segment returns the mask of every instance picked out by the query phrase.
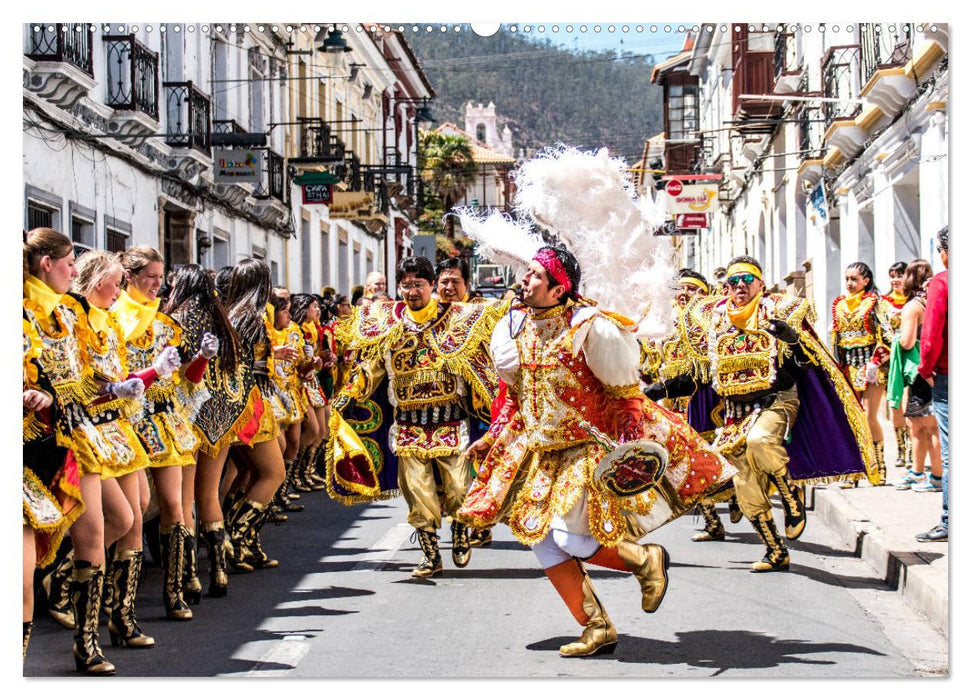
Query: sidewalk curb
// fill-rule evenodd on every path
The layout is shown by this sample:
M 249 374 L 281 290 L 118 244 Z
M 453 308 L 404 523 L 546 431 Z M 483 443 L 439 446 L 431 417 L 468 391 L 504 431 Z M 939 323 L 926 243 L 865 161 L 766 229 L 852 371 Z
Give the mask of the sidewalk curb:
M 854 554 L 874 568 L 878 575 L 924 615 L 937 628 L 948 636 L 948 593 L 947 586 L 940 587 L 941 572 L 933 570 L 935 563 L 911 551 L 898 551 L 889 543 L 884 535 L 862 511 L 837 492 L 827 488 L 810 487 L 807 500 L 816 515 L 847 542 L 855 543 Z

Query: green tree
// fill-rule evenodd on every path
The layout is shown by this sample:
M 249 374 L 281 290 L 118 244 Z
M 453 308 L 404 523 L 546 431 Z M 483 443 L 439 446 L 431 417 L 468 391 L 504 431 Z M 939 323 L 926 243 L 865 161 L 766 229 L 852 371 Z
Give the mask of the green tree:
M 419 225 L 423 230 L 437 230 L 437 225 L 457 201 L 461 200 L 475 175 L 476 171 L 470 143 L 465 137 L 442 134 L 432 131 L 420 132 L 420 174 L 424 191 L 424 214 Z M 454 239 L 454 218 L 447 217 L 444 225 L 446 237 Z

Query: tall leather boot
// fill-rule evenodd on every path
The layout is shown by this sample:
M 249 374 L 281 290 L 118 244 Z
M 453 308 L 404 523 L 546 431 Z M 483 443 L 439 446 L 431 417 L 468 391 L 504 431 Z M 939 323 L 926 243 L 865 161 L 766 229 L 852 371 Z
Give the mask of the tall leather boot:
M 267 505 L 247 499 L 243 499 L 227 516 L 225 548 L 227 563 L 234 572 L 243 573 L 253 572 L 253 566 L 246 561 L 246 544 L 253 526 L 257 519 L 264 515 Z
M 90 675 L 113 675 L 117 668 L 103 656 L 98 637 L 98 624 L 105 570 L 103 565 L 95 566 L 86 561 L 76 560 L 70 578 L 70 594 L 75 620 L 73 653 L 77 670 Z
M 565 657 L 585 657 L 612 653 L 616 647 L 617 637 L 616 630 L 595 593 L 590 579 L 581 563 L 575 559 L 571 559 L 547 569 L 544 572 L 579 624 L 583 625 L 584 629 L 579 639 L 560 647 L 559 654 Z
M 310 453 L 311 447 L 308 446 L 300 449 L 295 460 L 292 460 L 293 468 L 292 488 L 299 493 L 308 493 L 313 489 L 304 481 L 305 466 L 310 457 Z
M 111 568 L 111 564 L 115 558 L 116 546 L 113 544 L 106 548 L 106 556 L 105 560 L 107 564 L 106 569 L 105 581 L 103 586 L 102 603 L 101 612 L 106 618 L 110 618 L 112 606 L 112 602 L 114 598 L 114 589 Z
M 704 530 L 692 536 L 692 541 L 723 541 L 725 538 L 725 529 L 718 515 L 714 503 L 699 503 L 697 507 L 705 522 Z
M 738 503 L 737 497 L 733 491 L 733 493 L 728 502 L 728 507 L 730 522 L 736 524 L 742 520 L 743 515 Z
M 907 457 L 907 438 L 908 432 L 906 426 L 899 426 L 894 428 L 897 447 L 897 458 L 895 462 L 895 466 L 897 469 L 906 467 Z
M 318 446 L 311 446 L 308 450 L 308 455 L 306 459 L 303 463 L 302 472 L 303 483 L 307 485 L 311 491 L 319 491 L 325 489 L 325 481 L 318 475 L 316 467 L 319 455 L 322 448 Z
M 874 445 L 877 457 L 876 464 L 878 476 L 878 481 L 876 485 L 881 486 L 886 484 L 886 480 L 887 468 L 884 455 L 884 442 L 875 440 Z
M 210 579 L 208 593 L 210 597 L 223 597 L 227 595 L 229 581 L 226 569 L 225 541 L 226 534 L 223 520 L 213 522 L 205 522 L 200 524 L 200 534 L 206 546 L 208 555 Z
M 160 535 L 163 581 L 163 600 L 168 618 L 172 620 L 188 621 L 192 619 L 193 615 L 183 596 L 183 586 L 186 530 L 181 522 L 160 527 Z
M 271 557 L 263 550 L 260 537 L 260 532 L 263 526 L 268 519 L 270 509 L 266 508 L 263 512 L 252 525 L 246 538 L 244 546 L 244 551 L 245 561 L 257 569 L 274 568 L 278 566 L 279 562 Z
M 42 586 L 46 595 L 48 612 L 55 621 L 63 627 L 73 630 L 75 626 L 74 615 L 69 592 L 69 582 L 74 562 L 73 549 L 69 549 L 63 558 L 59 559 L 53 569 L 42 578 Z
M 31 634 L 33 625 L 32 621 L 23 621 L 23 656 L 22 663 L 25 662 L 26 655 Z
M 292 482 L 294 465 L 292 460 L 285 462 L 286 471 L 284 480 L 277 492 L 275 497 L 275 501 L 285 512 L 300 512 L 306 507 L 302 504 L 298 504 L 294 501 L 293 496 L 290 492 Z
M 108 576 L 112 581 L 113 593 L 108 624 L 108 628 L 112 646 L 121 645 L 138 648 L 148 648 L 155 645 L 155 639 L 143 633 L 135 617 L 135 601 L 140 573 L 143 565 L 144 553 L 140 550 L 122 550 L 110 563 Z
M 623 540 L 615 547 L 600 547 L 594 555 L 585 560 L 589 563 L 619 571 L 628 571 L 633 573 L 640 586 L 642 594 L 642 611 L 649 613 L 656 612 L 665 595 L 668 585 L 667 570 L 670 564 L 670 558 L 667 552 L 662 546 L 655 544 L 642 545 L 631 541 Z
M 442 562 L 438 544 L 438 536 L 436 532 L 420 530 L 416 529 L 412 537 L 412 542 L 417 537 L 418 542 L 424 556 L 419 563 L 411 573 L 411 577 L 424 578 L 430 578 L 442 572 Z
M 489 547 L 492 542 L 492 529 L 490 528 L 478 529 L 470 528 L 469 535 L 469 543 L 471 548 L 480 548 Z
M 197 540 L 194 529 L 190 528 L 185 528 L 186 532 L 185 541 L 185 556 L 183 580 L 183 594 L 185 599 L 189 603 L 197 604 L 201 602 L 202 588 L 202 584 L 198 576 L 197 567 Z
M 766 554 L 761 560 L 751 565 L 751 571 L 756 573 L 786 570 L 789 568 L 789 557 L 787 548 L 784 541 L 780 537 L 776 529 L 774 520 L 771 512 L 760 514 L 751 520 L 753 526 L 766 548 Z
M 470 561 L 471 553 L 471 547 L 469 541 L 469 532 L 465 524 L 458 521 L 453 518 L 451 524 L 451 554 L 453 562 L 457 567 L 462 568 L 466 567 Z
M 228 491 L 221 505 L 221 509 L 224 515 L 224 521 L 227 529 L 232 520 L 232 514 L 238 509 L 245 497 L 245 491 L 241 490 Z
M 785 534 L 787 540 L 797 540 L 801 535 L 806 527 L 807 521 L 803 492 L 801 488 L 793 483 L 789 477 L 786 475 L 781 477 L 770 477 L 778 490 L 781 498 L 785 516 Z
M 906 452 L 905 455 L 905 467 L 908 469 L 913 470 L 913 443 L 912 436 L 909 430 L 905 429 Z

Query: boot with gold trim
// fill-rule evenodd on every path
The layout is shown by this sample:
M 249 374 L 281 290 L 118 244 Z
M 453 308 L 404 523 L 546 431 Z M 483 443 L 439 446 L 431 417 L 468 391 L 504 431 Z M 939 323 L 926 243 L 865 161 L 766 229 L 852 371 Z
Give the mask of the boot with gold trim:
M 463 568 L 467 566 L 471 557 L 471 547 L 469 542 L 468 529 L 465 524 L 458 521 L 453 518 L 451 524 L 451 554 L 453 562 L 457 568 Z
M 761 560 L 752 564 L 750 570 L 757 573 L 789 570 L 789 557 L 787 548 L 784 541 L 780 537 L 776 529 L 773 517 L 771 512 L 762 513 L 751 519 L 753 526 L 766 548 L 766 554 Z
M 594 590 L 590 579 L 582 564 L 577 559 L 571 559 L 544 571 L 576 619 L 584 628 L 579 639 L 560 647 L 559 654 L 564 657 L 587 657 L 614 653 L 617 641 L 617 632 Z
M 209 563 L 209 579 L 208 595 L 215 598 L 224 597 L 228 594 L 228 588 L 229 580 L 227 570 L 225 548 L 226 533 L 223 521 L 213 521 L 200 523 L 200 533 L 205 544 Z
M 148 648 L 155 645 L 155 640 L 142 632 L 135 615 L 135 601 L 140 573 L 143 565 L 144 557 L 142 550 L 123 550 L 116 555 L 109 567 L 109 576 L 113 583 L 113 593 L 108 624 L 109 633 L 112 646 L 122 645 L 137 648 Z
M 26 655 L 32 630 L 33 625 L 32 621 L 23 621 L 23 656 L 22 663 L 25 662 Z
M 728 502 L 728 507 L 730 522 L 737 525 L 742 519 L 743 515 L 738 503 L 737 496 L 733 493 Z
M 709 541 L 724 541 L 725 537 L 725 529 L 719 517 L 714 503 L 699 503 L 697 507 L 705 522 L 704 530 L 692 536 L 692 541 L 700 542 Z
M 907 459 L 907 439 L 908 431 L 906 426 L 899 426 L 894 428 L 897 447 L 897 458 L 895 462 L 895 467 L 899 469 L 906 467 Z
M 884 441 L 880 440 L 874 440 L 874 446 L 877 458 L 876 463 L 878 477 L 877 486 L 881 486 L 886 484 L 886 480 L 887 468 L 884 453 Z
M 412 536 L 412 543 L 416 538 L 423 553 L 423 558 L 411 573 L 411 577 L 428 578 L 435 576 L 443 571 L 442 561 L 438 544 L 438 536 L 436 532 L 416 529 Z
M 202 589 L 202 584 L 198 576 L 197 567 L 197 540 L 194 529 L 186 527 L 184 575 L 183 580 L 183 595 L 188 603 L 197 604 L 201 603 Z
M 186 530 L 183 524 L 179 522 L 161 526 L 160 531 L 163 583 L 163 599 L 167 616 L 171 620 L 187 621 L 193 618 L 192 612 L 184 598 L 183 584 L 184 572 Z
M 250 530 L 244 546 L 244 551 L 245 561 L 250 564 L 256 569 L 276 568 L 280 563 L 271 557 L 263 550 L 261 542 L 260 533 L 263 526 L 268 520 L 269 507 L 267 508 L 259 518 L 255 521 Z
M 471 548 L 482 548 L 489 547 L 492 542 L 492 528 L 486 528 L 480 529 L 470 528 L 469 533 L 469 543 Z
M 113 675 L 116 671 L 116 667 L 103 656 L 98 636 L 98 626 L 105 569 L 103 565 L 92 565 L 89 561 L 75 560 L 70 579 L 70 594 L 75 620 L 73 653 L 77 670 L 90 675 Z
M 326 482 L 321 478 L 317 472 L 317 464 L 323 450 L 322 446 L 311 446 L 308 450 L 308 455 L 302 466 L 302 475 L 303 483 L 312 491 L 317 491 L 324 490 L 326 486 Z
M 795 541 L 802 535 L 807 523 L 807 519 L 803 492 L 801 487 L 794 484 L 788 475 L 770 477 L 778 490 L 781 498 L 785 516 L 785 534 L 787 540 Z
M 74 564 L 73 549 L 69 549 L 64 556 L 59 559 L 53 569 L 42 578 L 42 587 L 46 595 L 48 612 L 53 619 L 64 628 L 73 630 L 75 626 L 74 616 L 69 591 L 69 581 Z
M 615 570 L 631 572 L 640 585 L 642 596 L 642 611 L 652 613 L 658 609 L 666 593 L 668 585 L 668 570 L 670 563 L 669 553 L 660 545 L 654 544 L 641 545 L 630 540 L 623 540 L 615 547 L 600 547 L 586 562 Z
M 228 519 L 230 514 L 227 514 L 228 523 L 226 531 L 226 558 L 231 570 L 237 573 L 248 573 L 254 570 L 253 565 L 247 561 L 247 544 L 255 523 L 265 517 L 266 505 L 249 499 L 243 499 L 232 513 L 232 518 Z

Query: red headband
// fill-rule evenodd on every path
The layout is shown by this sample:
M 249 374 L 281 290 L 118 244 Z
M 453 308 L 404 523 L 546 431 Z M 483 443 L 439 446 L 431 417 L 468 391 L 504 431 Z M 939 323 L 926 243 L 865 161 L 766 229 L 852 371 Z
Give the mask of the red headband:
M 541 249 L 534 257 L 533 260 L 541 264 L 558 284 L 565 286 L 568 292 L 572 291 L 572 285 L 566 270 L 562 263 L 554 251 L 548 248 Z

